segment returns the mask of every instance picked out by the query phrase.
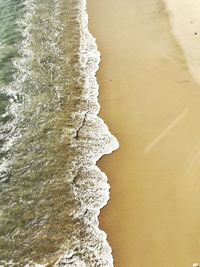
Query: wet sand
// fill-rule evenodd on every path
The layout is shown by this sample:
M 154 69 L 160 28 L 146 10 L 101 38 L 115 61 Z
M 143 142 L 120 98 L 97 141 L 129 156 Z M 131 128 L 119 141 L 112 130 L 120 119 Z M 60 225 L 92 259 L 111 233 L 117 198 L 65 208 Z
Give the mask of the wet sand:
M 96 38 L 102 57 L 98 78 L 100 89 L 101 116 L 109 126 L 113 134 L 119 139 L 120 149 L 116 152 L 103 158 L 99 163 L 100 168 L 108 175 L 111 186 L 111 200 L 101 213 L 101 227 L 107 232 L 109 242 L 112 247 L 116 267 L 137 267 L 141 266 L 156 267 L 160 266 L 165 267 L 178 266 L 187 267 L 200 260 L 200 113 L 200 87 L 193 77 L 188 68 L 183 51 L 174 36 L 165 7 L 160 0 L 128 0 L 124 1 L 114 0 L 88 0 L 88 8 L 90 19 L 90 30 Z

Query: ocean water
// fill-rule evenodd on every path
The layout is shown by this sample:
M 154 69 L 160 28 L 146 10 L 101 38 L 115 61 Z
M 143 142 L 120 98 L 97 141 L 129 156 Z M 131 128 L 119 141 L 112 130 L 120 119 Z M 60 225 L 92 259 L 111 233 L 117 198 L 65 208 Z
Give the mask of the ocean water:
M 98 159 L 118 148 L 118 142 L 112 135 L 103 121 L 97 116 L 100 108 L 97 97 L 99 89 L 95 76 L 99 66 L 100 58 L 94 37 L 88 32 L 88 18 L 85 0 L 0 0 L 0 266 L 58 266 L 87 267 L 114 266 L 110 247 L 106 239 L 106 234 L 98 228 L 98 217 L 100 210 L 107 202 L 109 198 L 109 188 L 106 175 L 95 165 Z

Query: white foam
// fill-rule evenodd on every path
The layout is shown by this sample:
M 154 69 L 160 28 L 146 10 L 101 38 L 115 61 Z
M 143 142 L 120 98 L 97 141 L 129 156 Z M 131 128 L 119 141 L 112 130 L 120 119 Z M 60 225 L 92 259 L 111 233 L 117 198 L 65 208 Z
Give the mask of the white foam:
M 81 30 L 80 57 L 80 61 L 83 65 L 83 68 L 90 70 L 83 75 L 87 75 L 86 83 L 85 85 L 88 92 L 88 100 L 91 101 L 91 105 L 80 140 L 84 148 L 84 139 L 88 147 L 91 140 L 99 140 L 99 145 L 96 152 L 92 151 L 91 154 L 86 151 L 85 152 L 90 160 L 93 158 L 93 164 L 87 167 L 79 176 L 75 181 L 74 190 L 75 196 L 82 204 L 82 209 L 75 215 L 79 218 L 83 219 L 86 229 L 85 240 L 80 240 L 80 244 L 77 244 L 78 248 L 78 256 L 66 253 L 58 262 L 56 266 L 70 266 L 91 267 L 99 265 L 106 267 L 113 267 L 113 258 L 111 253 L 112 251 L 107 241 L 107 237 L 105 233 L 99 229 L 98 216 L 101 208 L 106 205 L 109 198 L 109 187 L 106 176 L 96 165 L 96 161 L 105 154 L 110 154 L 114 150 L 118 148 L 119 144 L 116 138 L 112 136 L 108 128 L 103 121 L 103 120 L 97 117 L 99 111 L 98 96 L 99 87 L 96 80 L 96 73 L 99 67 L 100 59 L 100 54 L 97 47 L 95 38 L 91 35 L 88 29 L 88 15 L 86 9 L 86 0 L 81 0 Z M 91 63 L 87 66 L 88 62 L 88 58 L 91 58 Z M 107 138 L 107 141 L 101 139 L 102 137 Z M 93 262 L 91 259 L 93 253 L 94 260 Z M 99 129 L 95 129 L 96 126 Z M 90 137 L 87 136 L 89 133 Z
M 105 174 L 99 170 L 95 163 L 104 155 L 109 154 L 120 146 L 118 141 L 110 132 L 103 120 L 98 117 L 100 106 L 98 102 L 99 87 L 96 78 L 96 73 L 99 67 L 100 59 L 100 54 L 97 47 L 95 38 L 91 35 L 88 29 L 88 16 L 86 8 L 86 0 L 74 0 L 73 3 L 78 5 L 74 8 L 75 12 L 79 12 L 80 35 L 76 41 L 80 41 L 79 56 L 78 70 L 67 82 L 72 82 L 77 79 L 77 74 L 79 74 L 78 85 L 83 89 L 80 94 L 71 88 L 69 88 L 70 92 L 65 92 L 65 85 L 54 84 L 54 88 L 58 102 L 62 96 L 72 109 L 69 119 L 69 127 L 66 121 L 64 112 L 61 107 L 61 112 L 56 113 L 54 122 L 60 119 L 61 114 L 64 119 L 62 134 L 56 136 L 53 128 L 51 135 L 54 135 L 54 139 L 50 138 L 50 142 L 46 144 L 48 148 L 51 142 L 57 143 L 60 136 L 60 144 L 67 148 L 61 160 L 65 159 L 65 168 L 62 172 L 63 177 L 58 177 L 60 182 L 70 183 L 70 184 L 76 204 L 73 211 L 69 211 L 74 220 L 73 230 L 70 236 L 66 236 L 66 241 L 61 246 L 59 251 L 55 252 L 55 258 L 60 257 L 55 266 L 88 267 L 102 266 L 103 267 L 113 267 L 113 261 L 112 252 L 107 240 L 107 235 L 99 229 L 98 217 L 101 209 L 106 204 L 109 199 L 109 191 L 110 187 L 107 182 L 107 178 Z M 12 129 L 3 149 L 7 150 L 15 148 L 15 144 L 20 144 L 14 152 L 20 156 L 11 153 L 12 158 L 3 162 L 2 166 L 2 172 L 7 170 L 12 165 L 12 161 L 20 161 L 26 163 L 21 157 L 25 155 L 32 160 L 30 155 L 35 148 L 29 141 L 37 145 L 36 150 L 40 151 L 40 145 L 36 142 L 39 137 L 40 126 L 46 125 L 51 118 L 45 116 L 47 112 L 44 107 L 48 107 L 46 97 L 41 94 L 39 85 L 43 82 L 42 77 L 35 76 L 34 69 L 31 67 L 34 60 L 39 60 L 40 52 L 44 47 L 37 46 L 35 50 L 33 46 L 35 42 L 31 27 L 33 18 L 37 10 L 36 0 L 26 0 L 25 4 L 28 11 L 24 17 L 18 23 L 24 38 L 21 44 L 20 52 L 21 57 L 15 60 L 14 64 L 18 71 L 14 78 L 14 82 L 6 88 L 9 96 L 14 99 L 9 107 L 9 112 L 13 115 L 14 119 L 5 126 Z M 58 35 L 62 35 L 63 27 L 59 19 L 60 11 L 63 1 L 55 1 L 55 10 L 53 10 L 54 34 L 49 45 L 50 55 L 55 54 L 57 59 L 62 59 L 62 63 L 69 64 L 66 53 L 61 54 L 59 45 L 55 41 Z M 21 175 L 20 171 L 31 172 L 33 167 L 28 165 L 20 168 L 17 172 L 16 177 L 12 177 L 17 181 Z M 67 73 L 64 67 L 60 70 L 61 66 L 56 66 L 57 74 L 63 81 Z M 45 257 L 42 262 L 34 263 L 30 260 L 30 266 L 44 266 L 43 262 L 48 263 L 49 259 Z M 30 79 L 33 84 L 33 92 L 26 88 L 26 82 Z M 20 103 L 16 101 L 20 95 L 25 100 Z M 77 105 L 80 110 L 76 110 L 70 103 Z M 43 152 L 47 161 L 45 167 L 48 165 L 47 153 Z M 30 116 L 32 121 L 27 123 L 27 116 Z M 53 151 L 48 154 L 52 160 L 53 155 Z M 36 128 L 35 134 L 35 138 L 32 136 L 34 128 Z M 71 201 L 70 196 L 66 195 L 65 204 L 66 199 Z M 26 153 L 26 148 L 30 147 L 28 155 Z M 52 184 L 56 178 L 57 177 L 51 177 Z M 34 123 L 33 120 L 35 114 L 37 115 Z M 63 44 L 70 46 L 71 42 Z M 64 177 L 67 172 L 65 180 L 60 179 Z M 41 119 L 41 125 L 37 122 Z M 42 217 L 48 216 L 50 214 L 46 214 Z M 38 99 L 36 93 L 38 89 Z M 71 155 L 67 150 L 71 150 Z M 44 79 L 44 82 L 50 82 Z M 33 158 L 33 162 L 37 159 Z M 57 125 L 52 125 L 56 128 Z M 26 144 L 24 148 L 23 143 Z

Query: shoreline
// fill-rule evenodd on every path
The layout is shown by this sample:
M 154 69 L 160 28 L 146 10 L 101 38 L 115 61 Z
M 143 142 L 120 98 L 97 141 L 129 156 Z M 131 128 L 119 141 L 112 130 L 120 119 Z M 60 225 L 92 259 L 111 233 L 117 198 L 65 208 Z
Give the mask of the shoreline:
M 175 38 L 182 48 L 190 71 L 196 81 L 200 84 L 200 71 L 199 64 L 200 56 L 199 47 L 200 43 L 199 34 L 200 23 L 199 14 L 199 2 L 196 0 L 190 2 L 178 0 L 175 1 L 171 0 L 164 0 L 166 7 L 167 11 L 169 14 L 170 21 L 172 29 L 172 33 L 173 33 Z
M 198 241 L 199 230 L 198 223 L 200 219 L 198 190 L 200 186 L 198 182 L 199 143 L 200 129 L 198 122 L 198 114 L 200 114 L 200 88 L 189 71 L 184 54 L 172 32 L 168 14 L 163 3 L 152 0 L 147 4 L 130 1 L 123 2 L 110 0 L 106 1 L 88 0 L 89 25 L 90 31 L 97 40 L 97 44 L 101 54 L 101 60 L 100 69 L 97 76 L 100 87 L 100 99 L 101 108 L 100 117 L 104 119 L 113 135 L 119 139 L 120 149 L 111 155 L 103 157 L 98 164 L 101 170 L 105 172 L 108 177 L 111 188 L 111 195 L 108 205 L 101 211 L 100 220 L 100 226 L 106 233 L 113 252 L 115 267 L 128 267 L 146 265 L 150 267 L 159 266 L 166 267 L 175 265 L 189 266 L 198 261 L 200 245 Z
M 109 197 L 109 188 L 106 175 L 96 166 L 96 162 L 104 155 L 109 153 L 118 147 L 118 142 L 108 130 L 107 126 L 98 116 L 100 106 L 98 100 L 99 89 L 96 79 L 96 73 L 99 67 L 100 57 L 95 40 L 88 30 L 88 15 L 86 6 L 87 0 L 41 2 L 25 0 L 23 4 L 23 11 L 19 9 L 20 19 L 17 15 L 18 8 L 13 10 L 10 1 L 1 4 L 5 14 L 0 18 L 9 26 L 11 21 L 11 31 L 3 32 L 1 40 L 9 46 L 8 54 L 0 60 L 6 64 L 13 60 L 13 66 L 9 66 L 7 75 L 13 73 L 12 81 L 0 88 L 8 103 L 0 115 L 1 142 L 0 149 L 0 181 L 2 186 L 0 196 L 1 207 L 0 230 L 0 245 L 1 249 L 0 266 L 10 265 L 17 266 L 105 266 L 113 267 L 113 260 L 106 236 L 99 228 L 98 216 L 101 208 L 106 204 Z M 19 34 L 19 43 L 12 36 L 16 30 Z M 43 21 L 42 27 L 37 23 Z M 11 51 L 16 48 L 16 54 Z M 13 15 L 7 17 L 8 12 Z

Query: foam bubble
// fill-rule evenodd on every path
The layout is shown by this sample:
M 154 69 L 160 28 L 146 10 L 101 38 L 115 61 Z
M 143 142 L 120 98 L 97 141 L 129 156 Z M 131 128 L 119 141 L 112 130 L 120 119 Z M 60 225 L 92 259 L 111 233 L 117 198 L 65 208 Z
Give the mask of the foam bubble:
M 109 198 L 109 188 L 106 175 L 96 166 L 96 162 L 104 155 L 110 153 L 119 147 L 117 139 L 112 135 L 103 120 L 98 117 L 100 106 L 98 102 L 99 87 L 95 76 L 100 64 L 100 56 L 95 39 L 88 30 L 88 17 L 85 0 L 26 0 L 24 3 L 26 11 L 24 16 L 17 22 L 23 37 L 20 48 L 20 57 L 14 61 L 16 71 L 13 82 L 6 87 L 7 93 L 13 100 L 7 111 L 13 118 L 4 125 L 5 136 L 4 150 L 7 154 L 1 166 L 1 175 L 2 191 L 0 195 L 2 210 L 0 227 L 3 246 L 2 255 L 5 259 L 24 266 L 74 266 L 85 267 L 100 266 L 113 267 L 112 253 L 105 233 L 99 229 L 98 217 L 101 209 L 107 202 Z

